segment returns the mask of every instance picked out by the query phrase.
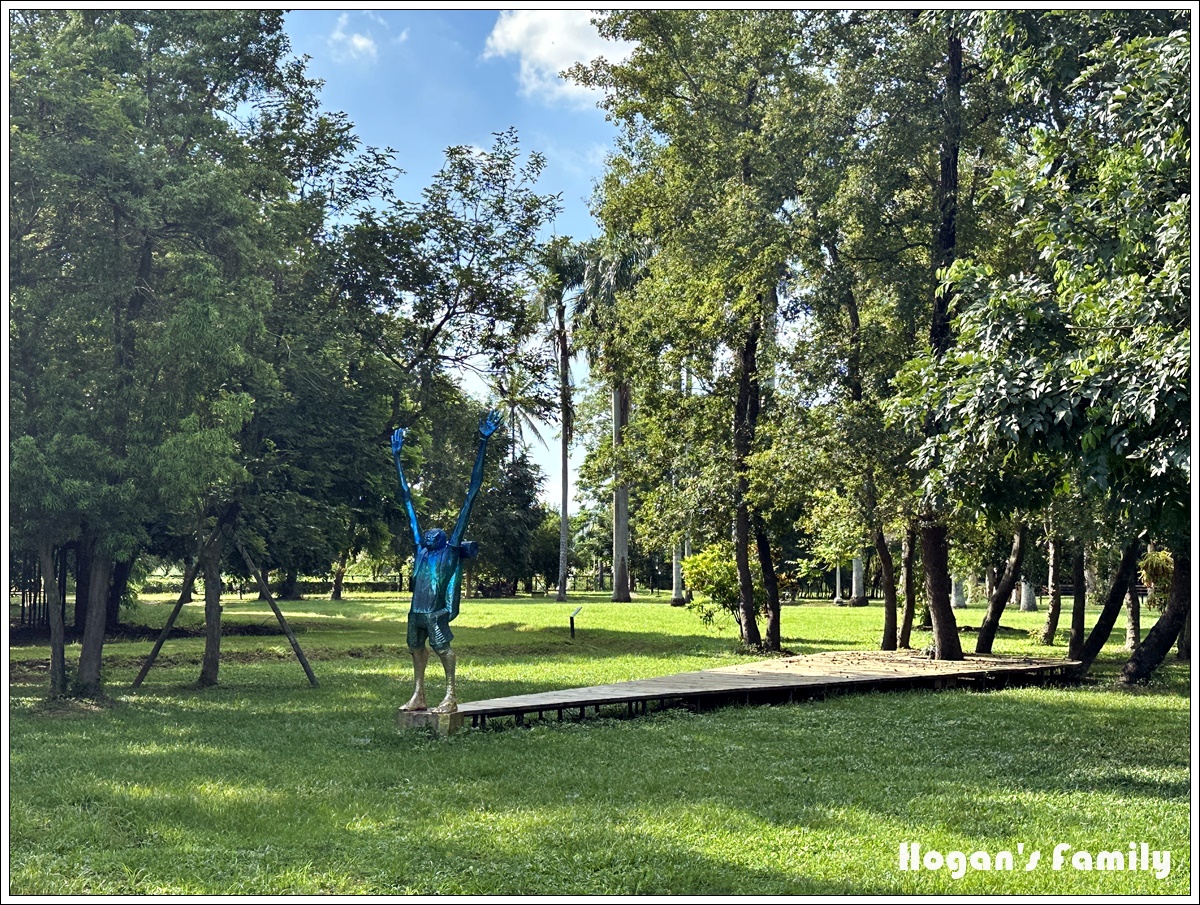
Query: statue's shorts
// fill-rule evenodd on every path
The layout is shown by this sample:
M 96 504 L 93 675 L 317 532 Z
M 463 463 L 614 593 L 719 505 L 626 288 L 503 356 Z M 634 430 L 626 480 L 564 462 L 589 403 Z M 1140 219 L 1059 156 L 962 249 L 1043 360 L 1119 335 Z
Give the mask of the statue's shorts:
M 418 649 L 424 646 L 426 638 L 434 651 L 440 653 L 449 648 L 453 637 L 449 624 L 449 611 L 444 609 L 430 613 L 410 611 L 408 615 L 407 644 L 410 649 Z

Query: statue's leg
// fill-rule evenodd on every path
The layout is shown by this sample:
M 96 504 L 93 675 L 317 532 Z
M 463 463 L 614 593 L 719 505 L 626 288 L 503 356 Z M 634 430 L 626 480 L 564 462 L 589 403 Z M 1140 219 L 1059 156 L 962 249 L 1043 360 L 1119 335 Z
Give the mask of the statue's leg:
M 410 651 L 413 660 L 415 680 L 415 690 L 410 700 L 399 709 L 409 711 L 426 710 L 427 706 L 425 697 L 424 682 L 425 672 L 428 659 L 428 650 L 422 643 L 421 647 L 411 647 Z
M 453 712 L 457 710 L 457 700 L 455 679 L 456 663 L 456 655 L 450 647 L 446 647 L 443 651 L 436 651 L 443 665 L 447 680 L 447 687 L 444 699 L 437 707 L 433 708 L 433 712 L 442 713 Z

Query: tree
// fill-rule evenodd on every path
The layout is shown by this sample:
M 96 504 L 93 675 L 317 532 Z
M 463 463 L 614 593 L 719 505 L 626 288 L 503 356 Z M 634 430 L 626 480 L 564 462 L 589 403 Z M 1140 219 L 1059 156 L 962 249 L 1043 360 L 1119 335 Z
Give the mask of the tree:
M 812 480 L 822 515 L 809 518 L 820 540 L 832 523 L 840 527 L 838 543 L 822 543 L 840 561 L 872 548 L 884 574 L 885 621 L 883 649 L 897 645 L 895 602 L 899 596 L 889 534 L 906 536 L 920 509 L 915 474 L 908 461 L 924 426 L 898 424 L 885 417 L 896 391 L 893 378 L 904 363 L 920 351 L 939 303 L 934 272 L 953 221 L 953 240 L 977 247 L 995 243 L 994 213 L 979 201 L 980 188 L 995 158 L 996 98 L 983 80 L 949 72 L 952 21 L 894 11 L 854 12 L 818 17 L 806 37 L 826 78 L 820 102 L 811 106 L 812 146 L 800 175 L 791 221 L 797 241 L 784 311 L 799 321 L 797 339 L 787 359 L 791 374 L 780 385 L 795 388 L 780 404 L 789 407 L 788 421 L 807 426 L 792 444 L 785 435 L 776 438 L 784 471 Z M 958 166 L 957 133 L 965 135 L 965 166 Z M 822 410 L 814 419 L 802 417 L 809 408 Z
M 480 574 L 502 579 L 510 594 L 515 594 L 519 580 L 532 578 L 545 563 L 534 560 L 536 532 L 545 522 L 545 511 L 537 502 L 542 478 L 539 470 L 523 453 L 502 465 L 494 485 L 486 487 L 480 498 L 474 520 L 474 532 L 480 543 L 480 552 L 477 569 Z
M 957 227 L 960 150 L 962 139 L 962 81 L 963 77 L 962 36 L 955 24 L 949 23 L 943 28 L 945 45 L 945 70 L 942 107 L 944 112 L 938 130 L 940 176 L 934 193 L 937 216 L 932 261 L 935 272 L 950 266 L 958 251 Z M 935 658 L 953 660 L 962 658 L 961 645 L 950 600 L 949 555 L 945 516 L 932 501 L 928 501 L 920 515 L 920 533 L 927 601 L 933 624 Z M 949 323 L 950 297 L 940 286 L 934 290 L 929 333 L 931 356 L 940 357 L 948 351 L 953 341 Z
M 537 194 L 533 187 L 544 166 L 544 157 L 533 152 L 523 163 L 516 131 L 497 132 L 492 148 L 484 151 L 466 145 L 447 148 L 445 163 L 417 203 L 394 199 L 383 211 L 365 210 L 349 225 L 336 230 L 340 257 L 334 268 L 343 312 L 396 370 L 396 377 L 416 382 L 439 368 L 468 369 L 485 376 L 504 372 L 524 350 L 523 343 L 537 324 L 528 303 L 529 287 L 536 283 L 541 242 L 537 236 L 559 210 L 558 196 Z
M 51 647 L 49 697 L 53 699 L 68 694 L 69 684 L 65 657 L 64 592 L 54 565 L 54 549 L 63 542 L 73 537 L 77 530 L 77 519 L 69 484 L 60 473 L 60 450 L 47 450 L 34 436 L 15 437 L 10 450 L 10 470 L 22 480 L 11 485 L 10 512 L 12 534 L 32 543 L 39 563 L 50 632 Z
M 981 447 L 991 455 L 1059 462 L 1063 483 L 1076 479 L 1108 500 L 1126 552 L 1102 614 L 1082 653 L 1089 662 L 1107 636 L 1136 562 L 1137 534 L 1147 532 L 1188 557 L 1191 531 L 1187 516 L 1190 461 L 1189 331 L 1190 269 L 1185 239 L 1190 212 L 1190 154 L 1188 112 L 1179 99 L 1188 92 L 1190 43 L 1183 16 L 1163 10 L 1143 13 L 997 14 L 984 17 L 996 71 L 1006 78 L 1026 117 L 1018 122 L 1022 159 L 997 175 L 998 185 L 1021 216 L 1018 235 L 1029 251 L 1023 267 L 1006 269 L 963 259 L 948 274 L 961 305 L 957 320 L 959 344 L 936 379 L 935 411 L 945 432 L 938 442 L 944 474 L 971 475 Z M 1159 619 L 1165 626 L 1127 675 L 1135 681 L 1160 662 L 1182 625 L 1183 603 Z
M 537 297 L 544 319 L 550 321 L 549 340 L 556 357 L 559 400 L 561 493 L 559 522 L 559 555 L 556 599 L 560 602 L 567 600 L 567 586 L 570 565 L 569 472 L 569 449 L 574 437 L 575 412 L 571 371 L 573 345 L 568 316 L 568 295 L 574 292 L 577 297 L 585 279 L 585 262 L 581 247 L 573 244 L 569 238 L 563 237 L 551 242 L 545 249 L 542 260 L 544 275 Z
M 560 533 L 559 514 L 540 506 L 543 518 L 529 537 L 529 570 L 528 577 L 531 585 L 535 579 L 541 579 L 544 589 L 548 589 L 555 577 L 559 575 L 560 553 L 559 543 Z
M 629 422 L 631 402 L 631 389 L 628 378 L 630 363 L 624 348 L 616 315 L 619 299 L 627 296 L 645 275 L 651 251 L 647 244 L 608 236 L 604 239 L 587 243 L 582 251 L 584 257 L 582 283 L 576 298 L 573 318 L 591 366 L 603 374 L 611 395 L 613 533 L 612 538 L 613 602 L 630 602 L 629 569 L 629 489 L 624 475 L 621 452 Z
M 492 390 L 495 395 L 495 404 L 507 423 L 509 435 L 515 440 L 510 454 L 515 458 L 519 449 L 528 449 L 528 433 L 545 446 L 545 441 L 538 427 L 539 423 L 553 416 L 553 403 L 549 400 L 548 388 L 541 379 L 541 375 L 529 369 L 527 361 L 516 360 L 508 364 L 492 378 Z
M 295 202 L 289 177 L 300 167 L 326 171 L 346 154 L 349 138 L 339 122 L 326 120 L 328 143 L 298 150 L 296 136 L 316 126 L 315 87 L 289 55 L 279 12 L 26 11 L 13 17 L 10 233 L 13 273 L 10 328 L 14 338 L 13 437 L 34 437 L 42 451 L 65 464 L 61 485 L 76 522 L 81 584 L 89 587 L 78 681 L 83 694 L 101 694 L 100 663 L 104 634 L 153 518 L 160 486 L 176 512 L 194 514 L 218 484 L 237 478 L 237 438 L 253 402 L 236 384 L 250 364 L 243 351 L 270 305 L 272 257 L 281 251 L 274 219 Z
M 522 355 L 533 325 L 527 295 L 542 227 L 558 202 L 531 189 L 541 158 L 521 164 L 515 133 L 501 133 L 490 152 L 454 147 L 419 205 L 395 201 L 390 150 L 361 149 L 345 116 L 323 112 L 302 61 L 291 59 L 281 13 L 245 11 L 20 11 L 12 27 L 12 146 L 10 194 L 13 479 L 22 485 L 16 546 L 41 555 L 69 545 L 76 552 L 77 618 L 85 630 L 76 684 L 83 694 L 99 695 L 103 634 L 114 625 L 142 552 L 200 551 L 206 582 L 209 631 L 201 683 L 217 681 L 221 571 L 232 568 L 221 561 L 228 515 L 237 515 L 236 538 L 293 585 L 299 574 L 336 574 L 362 544 L 380 548 L 386 536 L 388 461 L 372 451 L 403 414 L 417 413 L 445 384 L 442 369 L 455 362 L 480 369 Z M 54 626 L 52 694 L 62 686 L 59 627 Z
M 771 547 L 762 516 L 749 506 L 749 463 L 763 404 L 759 360 L 771 350 L 778 287 L 787 253 L 781 216 L 790 194 L 799 121 L 796 100 L 810 82 L 802 66 L 796 65 L 798 18 L 790 11 L 748 14 L 736 11 L 627 11 L 610 13 L 596 21 L 601 35 L 637 43 L 627 63 L 613 64 L 602 59 L 570 71 L 573 78 L 606 91 L 604 106 L 626 130 L 625 154 L 609 163 L 601 214 L 609 231 L 639 236 L 654 243 L 657 250 L 652 278 L 639 287 L 640 307 L 653 318 L 653 334 L 706 358 L 732 356 L 730 435 L 733 447 L 734 542 L 741 592 L 743 641 L 755 648 L 763 642 L 755 617 L 750 555 L 752 531 L 768 592 L 767 647 L 778 649 L 778 595 Z M 688 322 L 706 327 L 700 331 L 682 328 Z

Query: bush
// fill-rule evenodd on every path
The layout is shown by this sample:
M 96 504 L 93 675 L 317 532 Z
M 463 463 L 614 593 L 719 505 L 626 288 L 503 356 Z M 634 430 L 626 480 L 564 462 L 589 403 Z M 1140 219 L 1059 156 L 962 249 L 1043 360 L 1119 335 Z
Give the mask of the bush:
M 1141 580 L 1151 591 L 1147 604 L 1151 609 L 1161 609 L 1169 598 L 1174 568 L 1173 559 L 1170 552 L 1165 550 L 1154 550 L 1146 553 L 1139 564 L 1139 572 Z
M 712 625 L 717 616 L 723 613 L 731 615 L 740 626 L 739 588 L 736 563 L 732 543 L 725 541 L 713 545 L 698 553 L 683 560 L 682 566 L 687 586 L 703 596 L 693 598 L 687 605 L 689 609 L 697 614 L 706 625 Z M 765 614 L 766 594 L 756 556 L 752 546 L 751 553 L 755 605 L 756 610 Z

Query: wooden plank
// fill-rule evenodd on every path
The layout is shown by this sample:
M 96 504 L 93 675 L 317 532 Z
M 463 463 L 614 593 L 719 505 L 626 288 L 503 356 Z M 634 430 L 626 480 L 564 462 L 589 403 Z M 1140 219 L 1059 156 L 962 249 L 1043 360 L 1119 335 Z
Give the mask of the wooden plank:
M 987 679 L 1003 674 L 1033 678 L 1066 671 L 1074 661 L 1026 658 L 968 657 L 961 661 L 935 661 L 918 654 L 859 651 L 845 651 L 776 659 L 606 685 L 565 689 L 464 703 L 458 709 L 467 718 L 558 711 L 579 706 L 582 715 L 587 707 L 625 704 L 630 711 L 653 700 L 711 698 L 732 694 L 846 689 L 857 686 L 945 684 L 956 679 Z

